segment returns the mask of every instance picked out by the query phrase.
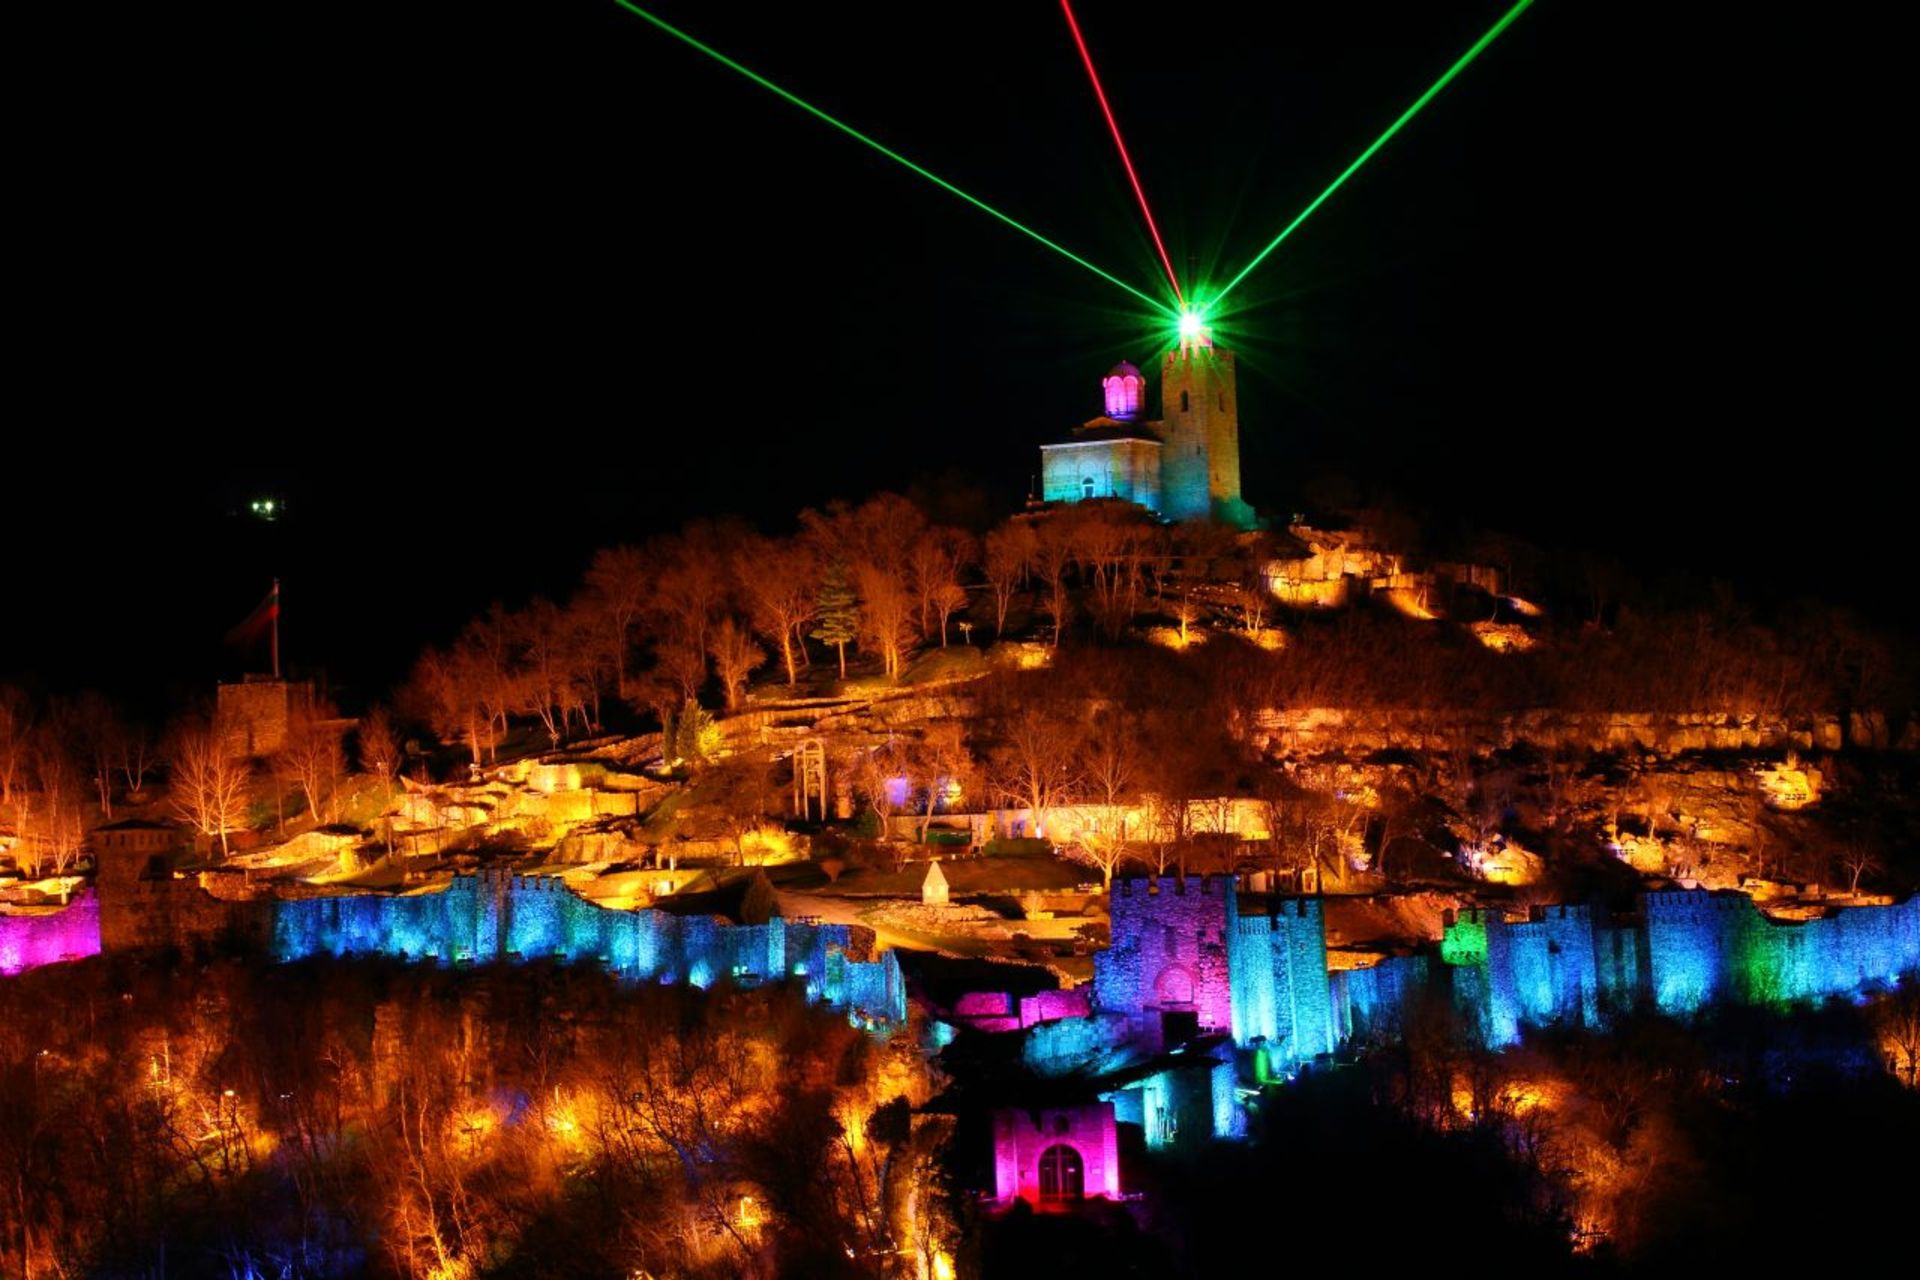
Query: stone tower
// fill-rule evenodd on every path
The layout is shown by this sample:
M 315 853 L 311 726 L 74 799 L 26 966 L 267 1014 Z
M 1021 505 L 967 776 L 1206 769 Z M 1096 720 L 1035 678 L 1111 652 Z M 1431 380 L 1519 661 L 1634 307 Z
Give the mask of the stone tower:
M 1172 521 L 1209 518 L 1241 527 L 1251 527 L 1254 515 L 1242 498 L 1238 432 L 1238 404 L 1234 353 L 1214 344 L 1204 329 L 1170 349 L 1163 359 L 1161 384 L 1163 416 L 1160 491 L 1162 512 Z

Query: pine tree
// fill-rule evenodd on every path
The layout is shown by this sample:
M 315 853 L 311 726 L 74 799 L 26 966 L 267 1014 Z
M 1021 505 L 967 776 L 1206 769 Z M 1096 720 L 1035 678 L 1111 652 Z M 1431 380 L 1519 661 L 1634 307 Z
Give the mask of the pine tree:
M 836 561 L 828 570 L 816 597 L 816 611 L 820 625 L 811 633 L 811 638 L 836 647 L 839 659 L 841 679 L 846 679 L 845 658 L 845 645 L 856 638 L 858 631 L 857 599 L 849 580 L 845 563 Z
M 763 870 L 756 870 L 746 888 L 740 909 L 742 924 L 759 925 L 765 924 L 773 917 L 781 914 L 776 892 Z

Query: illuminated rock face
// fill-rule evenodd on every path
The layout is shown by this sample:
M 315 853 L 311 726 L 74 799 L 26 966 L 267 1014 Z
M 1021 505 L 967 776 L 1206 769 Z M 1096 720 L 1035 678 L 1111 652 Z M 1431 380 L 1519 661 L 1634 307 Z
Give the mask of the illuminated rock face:
M 82 893 L 62 910 L 52 914 L 25 916 L 0 916 L 0 975 L 10 976 L 39 966 L 82 958 L 96 954 L 101 950 L 99 902 L 93 893 Z
M 993 1117 L 996 1197 L 1004 1201 L 1023 1199 L 1038 1207 L 1065 1206 L 1084 1198 L 1120 1196 L 1114 1104 L 1103 1102 L 1074 1107 L 1045 1109 L 1035 1112 L 1019 1109 L 998 1110 Z

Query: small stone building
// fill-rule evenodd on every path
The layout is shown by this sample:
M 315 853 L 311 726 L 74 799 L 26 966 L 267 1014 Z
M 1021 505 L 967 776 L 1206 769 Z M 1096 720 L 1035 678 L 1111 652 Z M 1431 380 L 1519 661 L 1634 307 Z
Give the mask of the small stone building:
M 940 867 L 939 861 L 935 859 L 930 864 L 922 885 L 922 895 L 923 905 L 949 905 L 949 888 L 948 883 Z
M 166 858 L 185 849 L 185 843 L 181 829 L 173 824 L 141 818 L 128 818 L 96 827 L 91 834 L 97 864 L 109 858 L 143 866 L 154 857 Z
M 1117 1198 L 1121 1194 L 1114 1106 L 1101 1102 L 1078 1106 L 1038 1110 L 1008 1109 L 993 1113 L 996 1197 L 1006 1203 L 1022 1198 L 1038 1208 L 1065 1208 L 1089 1197 Z

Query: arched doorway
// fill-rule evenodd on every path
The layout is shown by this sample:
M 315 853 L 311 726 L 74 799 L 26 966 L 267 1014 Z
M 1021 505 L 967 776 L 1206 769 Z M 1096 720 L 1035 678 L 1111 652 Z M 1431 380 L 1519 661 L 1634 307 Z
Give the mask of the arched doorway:
M 1156 982 L 1156 992 L 1159 1002 L 1163 1005 L 1183 1006 L 1192 1004 L 1194 1000 L 1194 980 L 1192 974 L 1182 965 L 1172 965 L 1162 971 Z
M 1162 971 L 1155 984 L 1160 1011 L 1162 1047 L 1171 1048 L 1188 1040 L 1199 1033 L 1199 1016 L 1194 1004 L 1194 978 L 1184 966 L 1174 965 Z
M 1081 1200 L 1084 1196 L 1084 1171 L 1082 1159 L 1078 1151 L 1070 1145 L 1062 1143 L 1050 1146 L 1042 1152 L 1039 1166 L 1041 1203 L 1062 1203 Z

